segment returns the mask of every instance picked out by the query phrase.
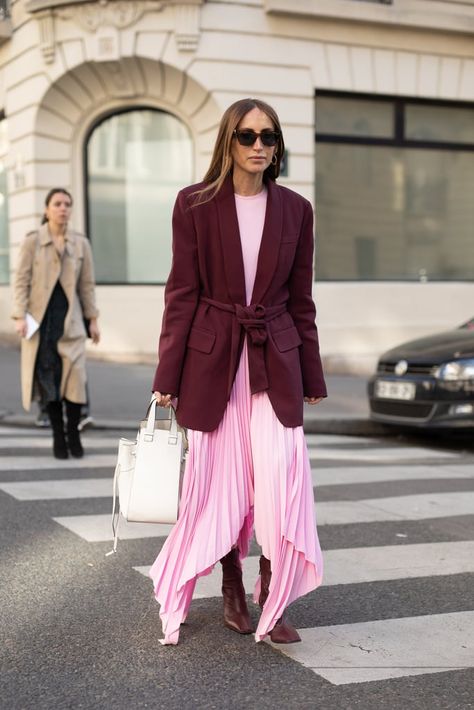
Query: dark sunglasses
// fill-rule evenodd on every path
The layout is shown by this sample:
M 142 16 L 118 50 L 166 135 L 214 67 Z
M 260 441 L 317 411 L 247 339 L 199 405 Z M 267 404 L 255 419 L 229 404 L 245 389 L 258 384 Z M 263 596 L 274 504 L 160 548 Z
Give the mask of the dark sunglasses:
M 247 147 L 252 147 L 259 136 L 263 145 L 269 147 L 276 146 L 280 133 L 276 131 L 263 131 L 258 133 L 250 129 L 246 129 L 244 130 L 234 130 L 234 133 L 240 145 Z

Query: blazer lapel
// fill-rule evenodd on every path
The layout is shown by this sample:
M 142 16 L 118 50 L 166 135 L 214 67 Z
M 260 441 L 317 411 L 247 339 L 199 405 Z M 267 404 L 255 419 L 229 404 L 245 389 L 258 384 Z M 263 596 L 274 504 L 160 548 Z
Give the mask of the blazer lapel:
M 266 184 L 268 192 L 265 218 L 261 244 L 258 257 L 256 274 L 251 302 L 252 304 L 262 302 L 263 299 L 272 281 L 274 273 L 276 269 L 279 256 L 282 228 L 282 207 L 279 187 L 272 180 L 268 180 Z
M 232 177 L 230 174 L 215 199 L 218 215 L 219 227 L 224 266 L 230 296 L 233 303 L 245 305 L 246 301 L 245 292 L 245 280 L 242 250 L 233 187 Z

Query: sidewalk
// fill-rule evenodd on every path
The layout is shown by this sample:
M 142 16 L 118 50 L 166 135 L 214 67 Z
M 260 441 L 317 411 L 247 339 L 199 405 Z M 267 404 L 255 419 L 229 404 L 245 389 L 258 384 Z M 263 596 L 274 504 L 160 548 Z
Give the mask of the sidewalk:
M 136 430 L 138 422 L 144 415 L 149 398 L 154 369 L 152 365 L 108 362 L 89 360 L 87 366 L 91 404 L 91 413 L 94 419 L 94 429 Z M 387 434 L 386 428 L 370 420 L 366 392 L 366 378 L 355 376 L 328 375 L 327 380 L 328 398 L 316 406 L 306 405 L 304 426 L 307 433 L 349 434 L 369 436 Z M 22 409 L 20 391 L 20 356 L 17 348 L 0 344 L 0 425 L 19 426 L 32 426 L 38 413 L 35 403 L 29 413 Z

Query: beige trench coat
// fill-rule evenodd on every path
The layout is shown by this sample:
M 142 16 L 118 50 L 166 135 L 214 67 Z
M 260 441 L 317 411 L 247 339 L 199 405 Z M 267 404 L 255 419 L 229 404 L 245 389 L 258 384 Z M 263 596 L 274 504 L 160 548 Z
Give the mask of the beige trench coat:
M 69 229 L 65 236 L 65 247 L 62 263 L 55 249 L 47 223 L 38 230 L 27 234 L 22 244 L 14 282 L 14 297 L 13 318 L 24 318 L 28 311 L 38 323 L 42 322 L 50 298 L 58 278 L 67 298 L 68 308 L 65 320 L 63 336 L 58 340 L 58 351 L 62 360 L 61 396 L 73 402 L 84 403 L 86 399 L 85 343 L 87 337 L 83 317 L 90 319 L 98 316 L 95 300 L 95 283 L 91 248 L 87 238 Z M 35 365 L 40 335 L 38 330 L 29 340 L 23 338 L 21 344 L 21 368 L 22 400 L 24 408 L 29 410 L 32 401 Z

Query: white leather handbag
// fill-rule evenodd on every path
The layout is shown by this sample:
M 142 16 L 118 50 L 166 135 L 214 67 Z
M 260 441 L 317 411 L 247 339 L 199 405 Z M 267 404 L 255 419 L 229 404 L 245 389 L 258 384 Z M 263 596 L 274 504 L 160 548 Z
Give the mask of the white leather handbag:
M 187 444 L 184 431 L 178 426 L 174 408 L 169 408 L 169 418 L 156 420 L 157 400 L 153 396 L 147 411 L 147 418 L 140 423 L 136 441 L 120 438 L 113 487 L 113 500 L 112 523 L 114 538 L 114 546 L 109 555 L 117 551 L 119 520 L 120 512 L 128 522 L 165 523 L 173 524 L 177 520 L 181 480 L 181 476 Z

